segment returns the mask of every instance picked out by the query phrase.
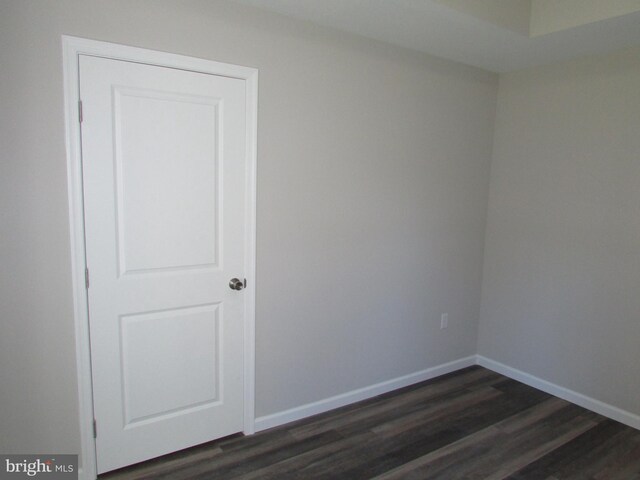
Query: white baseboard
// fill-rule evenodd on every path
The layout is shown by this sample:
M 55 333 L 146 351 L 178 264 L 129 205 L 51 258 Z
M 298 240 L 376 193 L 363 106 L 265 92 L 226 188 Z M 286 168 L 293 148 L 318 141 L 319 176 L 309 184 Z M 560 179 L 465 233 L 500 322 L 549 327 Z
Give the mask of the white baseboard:
M 476 364 L 585 408 L 634 428 L 640 429 L 640 416 L 566 388 L 552 383 L 504 364 L 480 355 L 473 355 L 427 369 L 390 380 L 280 412 L 256 418 L 255 423 L 255 432 L 261 431 L 305 418 L 373 397 L 468 367 Z
M 318 414 L 385 393 L 465 368 L 476 364 L 476 355 L 460 359 L 407 375 L 373 385 L 348 392 L 335 396 L 280 412 L 256 418 L 255 427 L 256 432 L 288 423 Z
M 477 364 L 491 370 L 518 381 L 592 411 L 637 429 L 640 429 L 640 416 L 603 402 L 574 391 L 539 378 L 527 373 L 483 356 L 477 354 Z

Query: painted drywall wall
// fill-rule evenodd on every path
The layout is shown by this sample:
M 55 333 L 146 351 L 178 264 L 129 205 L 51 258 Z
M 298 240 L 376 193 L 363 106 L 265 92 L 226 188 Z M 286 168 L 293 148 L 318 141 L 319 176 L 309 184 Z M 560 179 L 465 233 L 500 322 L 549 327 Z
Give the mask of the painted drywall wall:
M 640 0 L 532 0 L 530 26 L 530 32 L 531 36 L 543 35 L 591 23 L 640 11 Z
M 267 415 L 440 364 L 475 353 L 486 207 L 497 85 L 493 74 L 221 1 L 123 0 L 6 0 L 0 3 L 0 104 L 2 265 L 0 359 L 0 451 L 7 453 L 78 452 L 79 443 L 64 136 L 61 34 L 69 34 L 260 68 L 257 287 L 257 415 Z M 449 329 L 439 330 L 440 312 L 449 312 Z
M 478 354 L 635 414 L 640 414 L 640 382 L 638 378 L 640 326 L 640 65 L 640 48 L 501 76 L 500 81 L 487 230 Z

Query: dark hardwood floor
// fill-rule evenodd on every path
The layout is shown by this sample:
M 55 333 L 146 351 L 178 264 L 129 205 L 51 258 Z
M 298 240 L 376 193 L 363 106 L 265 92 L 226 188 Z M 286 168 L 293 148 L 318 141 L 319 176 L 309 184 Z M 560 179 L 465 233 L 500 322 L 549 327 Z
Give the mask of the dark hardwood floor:
M 247 437 L 233 436 L 100 476 L 100 480 L 145 479 L 445 479 L 532 479 L 551 480 L 574 479 L 623 480 L 640 479 L 640 431 L 611 420 L 535 389 L 480 367 L 471 367 L 460 371 L 323 414 Z

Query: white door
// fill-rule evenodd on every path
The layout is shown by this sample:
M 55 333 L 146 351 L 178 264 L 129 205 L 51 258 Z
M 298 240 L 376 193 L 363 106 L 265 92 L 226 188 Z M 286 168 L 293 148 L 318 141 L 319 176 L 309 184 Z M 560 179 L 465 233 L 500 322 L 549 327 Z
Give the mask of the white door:
M 230 278 L 244 279 L 245 144 L 246 140 L 245 80 L 89 56 L 80 56 L 80 93 L 83 117 L 81 123 L 90 332 L 95 417 L 97 421 L 97 466 L 101 473 L 243 430 L 243 292 L 229 288 Z

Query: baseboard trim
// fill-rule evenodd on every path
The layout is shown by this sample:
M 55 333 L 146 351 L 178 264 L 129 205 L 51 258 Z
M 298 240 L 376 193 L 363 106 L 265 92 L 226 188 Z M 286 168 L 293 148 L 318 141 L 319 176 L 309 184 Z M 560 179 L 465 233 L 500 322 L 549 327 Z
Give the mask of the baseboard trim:
M 325 399 L 280 412 L 256 418 L 255 423 L 255 432 L 261 431 L 312 416 L 379 395 L 424 381 L 471 366 L 476 365 L 476 355 L 463 358 L 414 373 L 348 392 Z
M 574 391 L 542 379 L 504 364 L 477 354 L 477 364 L 486 368 L 523 383 L 587 409 L 632 427 L 640 430 L 640 416 Z
M 258 432 L 322 413 L 424 381 L 474 365 L 478 365 L 563 399 L 604 416 L 640 430 L 640 416 L 537 377 L 481 355 L 473 355 L 427 369 L 321 400 L 280 412 L 255 418 L 255 431 Z

